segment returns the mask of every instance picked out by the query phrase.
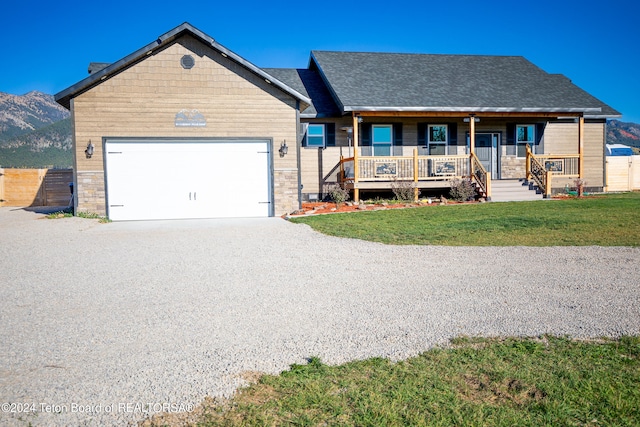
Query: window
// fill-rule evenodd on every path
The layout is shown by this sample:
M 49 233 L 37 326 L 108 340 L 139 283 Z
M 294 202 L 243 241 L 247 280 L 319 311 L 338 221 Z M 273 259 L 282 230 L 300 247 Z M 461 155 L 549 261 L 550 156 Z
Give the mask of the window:
M 326 145 L 325 130 L 325 126 L 322 124 L 309 124 L 307 131 L 307 147 L 324 148 Z
M 446 148 L 448 140 L 448 125 L 429 125 L 427 135 L 428 151 L 428 155 L 446 155 Z
M 372 134 L 373 156 L 391 156 L 391 149 L 393 141 L 392 136 L 393 136 L 392 125 L 372 125 Z
M 517 157 L 522 158 L 526 157 L 526 145 L 528 144 L 533 152 L 535 153 L 535 125 L 516 125 L 516 135 Z

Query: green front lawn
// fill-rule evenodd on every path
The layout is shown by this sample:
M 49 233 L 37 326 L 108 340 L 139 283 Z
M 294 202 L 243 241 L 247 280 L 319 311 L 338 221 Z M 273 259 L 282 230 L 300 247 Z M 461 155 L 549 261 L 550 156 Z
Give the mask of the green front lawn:
M 297 365 L 278 376 L 265 375 L 258 382 L 223 404 L 203 404 L 196 425 L 205 426 L 481 426 L 640 426 L 640 338 L 633 337 L 595 342 L 572 341 L 564 338 L 542 337 L 538 339 L 457 339 L 451 349 L 435 349 L 413 358 L 395 363 L 379 358 L 353 362 L 338 366 L 327 366 L 314 357 L 308 365 Z M 168 419 L 157 419 L 151 425 L 172 425 Z
M 307 224 L 318 231 L 329 235 L 402 245 L 497 246 L 640 246 L 640 192 L 612 194 L 579 199 L 575 198 L 543 201 L 448 205 L 444 206 L 429 206 L 409 209 L 348 213 L 292 218 L 291 222 Z

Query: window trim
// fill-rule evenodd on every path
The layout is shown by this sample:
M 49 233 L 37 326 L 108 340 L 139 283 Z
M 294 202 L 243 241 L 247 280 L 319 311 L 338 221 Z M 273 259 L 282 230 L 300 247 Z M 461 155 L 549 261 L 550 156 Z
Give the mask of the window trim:
M 526 158 L 526 148 L 525 151 L 525 155 L 520 157 L 519 150 L 520 146 L 529 145 L 533 154 L 537 153 L 536 152 L 536 133 L 537 129 L 535 124 L 527 123 L 529 124 L 515 124 L 515 133 L 514 138 L 516 149 L 516 158 Z M 519 128 L 523 128 L 525 127 L 532 129 L 529 136 L 529 140 L 525 141 L 519 141 Z
M 427 124 L 427 133 L 426 137 L 427 147 L 427 152 L 430 156 L 432 146 L 443 146 L 445 155 L 447 151 L 447 147 L 449 143 L 449 128 L 448 124 Z M 435 127 L 444 127 L 445 130 L 444 135 L 444 141 L 431 141 L 431 129 Z
M 371 138 L 372 154 L 376 157 L 375 151 L 375 147 L 389 147 L 389 154 L 381 156 L 390 156 L 393 154 L 394 136 L 394 129 L 393 124 L 372 124 L 371 131 Z M 390 137 L 388 142 L 384 141 L 385 142 L 377 142 L 375 139 L 375 128 L 388 128 L 390 132 L 389 133 Z
M 308 123 L 307 128 L 305 146 L 307 148 L 326 148 L 327 144 L 327 132 L 326 125 L 322 123 Z M 318 127 L 322 129 L 322 135 L 312 135 L 311 137 L 315 138 L 322 137 L 322 144 L 309 144 L 310 135 L 310 131 L 311 127 Z

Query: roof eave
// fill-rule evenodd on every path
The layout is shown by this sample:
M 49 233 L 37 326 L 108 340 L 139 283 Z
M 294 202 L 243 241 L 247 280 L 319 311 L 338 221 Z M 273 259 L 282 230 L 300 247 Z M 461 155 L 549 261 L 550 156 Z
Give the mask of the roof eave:
M 586 115 L 588 113 L 601 113 L 601 107 L 589 108 L 566 108 L 558 107 L 550 108 L 546 107 L 534 108 L 493 107 L 405 107 L 387 106 L 383 107 L 377 106 L 345 106 L 344 109 L 345 112 L 437 112 L 446 112 L 459 113 L 463 112 L 482 113 L 539 113 L 582 113 Z
M 70 100 L 74 97 L 96 85 L 100 82 L 149 55 L 159 48 L 167 45 L 185 33 L 189 33 L 209 45 L 215 50 L 242 66 L 271 84 L 300 101 L 310 105 L 312 100 L 278 80 L 243 58 L 218 43 L 211 37 L 186 22 L 159 37 L 151 43 L 82 80 L 74 85 L 58 93 L 54 97 L 58 103 L 68 109 L 70 108 Z

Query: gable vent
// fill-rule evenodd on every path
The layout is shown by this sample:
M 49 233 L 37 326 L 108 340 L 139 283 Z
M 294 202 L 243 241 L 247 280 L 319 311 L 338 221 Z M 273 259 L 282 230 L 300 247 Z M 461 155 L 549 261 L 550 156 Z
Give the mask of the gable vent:
M 195 61 L 193 57 L 190 55 L 184 55 L 181 59 L 180 61 L 181 65 L 184 69 L 191 69 L 195 65 Z

